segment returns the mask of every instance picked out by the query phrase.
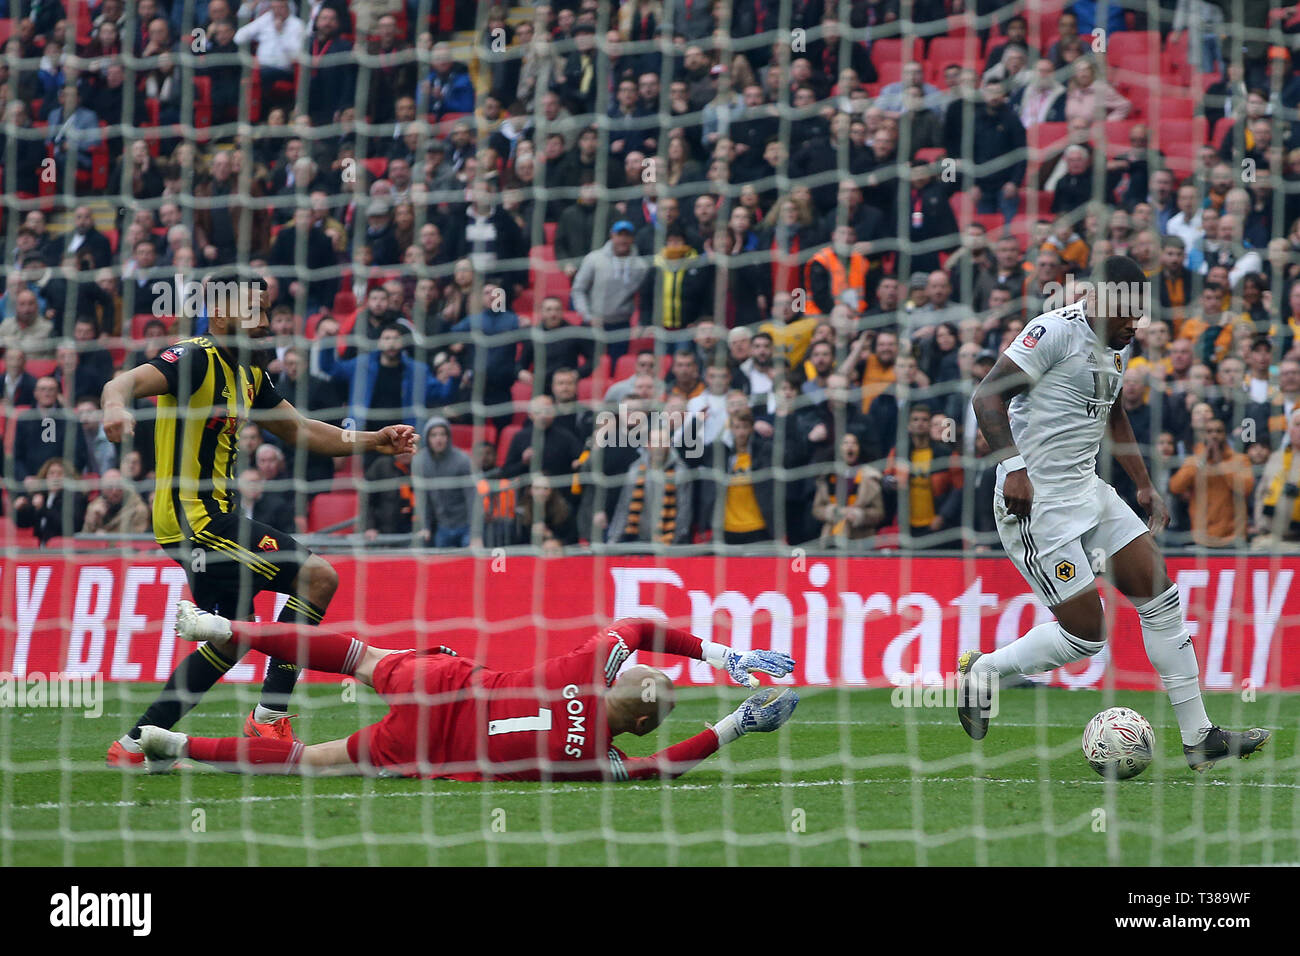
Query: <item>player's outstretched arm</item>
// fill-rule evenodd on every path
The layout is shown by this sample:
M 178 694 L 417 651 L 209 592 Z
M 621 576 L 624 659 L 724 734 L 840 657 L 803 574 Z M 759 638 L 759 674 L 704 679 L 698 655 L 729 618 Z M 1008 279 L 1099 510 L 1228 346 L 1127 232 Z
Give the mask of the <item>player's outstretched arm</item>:
M 1032 504 L 1033 490 L 1023 461 L 1012 437 L 1008 406 L 1015 396 L 1027 390 L 1031 384 L 1031 377 L 1004 353 L 977 387 L 972 397 L 972 406 L 980 428 L 993 455 L 1003 460 L 1007 473 L 1003 488 L 1003 494 L 1009 513 L 1019 516 L 1028 516 Z
M 152 365 L 144 364 L 117 376 L 104 386 L 101 396 L 101 407 L 103 411 L 103 425 L 106 436 L 111 442 L 121 442 L 123 437 L 134 435 L 135 420 L 130 408 L 135 399 L 160 395 L 169 391 L 169 384 L 165 375 Z
M 618 621 L 606 633 L 607 638 L 616 642 L 621 642 L 627 653 L 641 649 L 706 661 L 717 669 L 727 671 L 735 682 L 743 686 L 755 687 L 759 684 L 755 673 L 764 673 L 777 678 L 785 677 L 793 672 L 796 661 L 787 654 L 769 650 L 756 650 L 740 653 L 720 643 L 704 640 L 682 629 L 669 626 L 661 622 L 642 618 L 631 618 Z M 611 660 L 618 654 L 611 652 Z
M 414 451 L 416 440 L 415 431 L 410 425 L 391 425 L 377 431 L 360 431 L 342 428 L 305 417 L 289 402 L 283 400 L 259 422 L 291 447 L 305 447 L 308 452 L 324 456 L 339 457 L 375 452 L 395 455 Z
M 791 688 L 767 688 L 746 699 L 737 709 L 710 728 L 651 756 L 642 758 L 624 758 L 616 750 L 610 753 L 612 775 L 617 780 L 672 779 L 682 775 L 722 747 L 732 743 L 748 733 L 763 733 L 776 731 L 791 718 L 799 701 L 797 693 Z
M 1121 403 L 1116 402 L 1112 407 L 1108 422 L 1108 427 L 1112 443 L 1112 454 L 1135 484 L 1138 502 L 1148 513 L 1148 527 L 1153 533 L 1162 530 L 1169 524 L 1169 512 L 1161 496 L 1155 488 L 1145 464 L 1128 416 Z

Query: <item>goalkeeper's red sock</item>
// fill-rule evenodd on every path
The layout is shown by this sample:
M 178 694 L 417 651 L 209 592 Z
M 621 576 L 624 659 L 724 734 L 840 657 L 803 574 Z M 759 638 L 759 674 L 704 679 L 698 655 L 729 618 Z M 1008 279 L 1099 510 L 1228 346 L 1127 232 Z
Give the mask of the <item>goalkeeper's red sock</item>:
M 288 661 L 300 667 L 319 671 L 349 675 L 355 674 L 367 644 L 340 632 L 320 627 L 297 624 L 231 622 L 232 638 L 238 645 L 260 651 L 272 658 Z
M 296 767 L 301 759 L 304 747 L 301 742 L 274 738 L 212 738 L 190 737 L 188 741 L 188 754 L 191 758 L 207 763 L 226 766 L 234 772 L 257 773 L 289 773 Z

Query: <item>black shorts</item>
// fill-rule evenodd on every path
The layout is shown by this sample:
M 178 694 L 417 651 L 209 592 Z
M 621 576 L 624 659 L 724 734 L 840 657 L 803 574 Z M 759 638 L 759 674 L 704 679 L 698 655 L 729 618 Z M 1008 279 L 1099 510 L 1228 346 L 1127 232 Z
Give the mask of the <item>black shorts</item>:
M 246 619 L 251 615 L 253 597 L 264 590 L 294 595 L 293 581 L 312 553 L 292 536 L 262 523 L 231 513 L 214 519 L 190 540 L 166 546 L 168 553 L 185 569 L 195 603 L 202 609 L 236 620 Z

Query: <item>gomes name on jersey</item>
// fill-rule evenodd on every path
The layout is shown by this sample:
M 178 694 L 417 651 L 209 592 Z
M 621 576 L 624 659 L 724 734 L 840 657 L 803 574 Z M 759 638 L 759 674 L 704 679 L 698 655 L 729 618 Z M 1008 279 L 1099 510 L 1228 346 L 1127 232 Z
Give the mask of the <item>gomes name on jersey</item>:
M 577 759 L 583 755 L 582 749 L 586 742 L 587 733 L 585 707 L 580 695 L 580 688 L 575 684 L 567 684 L 562 691 L 562 696 L 567 702 L 565 707 L 568 724 L 564 754 Z

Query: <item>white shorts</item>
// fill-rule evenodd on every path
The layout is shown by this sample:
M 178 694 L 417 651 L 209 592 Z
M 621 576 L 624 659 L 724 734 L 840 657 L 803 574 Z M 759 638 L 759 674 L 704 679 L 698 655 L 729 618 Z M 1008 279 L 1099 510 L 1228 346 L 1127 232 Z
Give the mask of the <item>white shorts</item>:
M 1102 568 L 1125 546 L 1149 530 L 1142 519 L 1124 502 L 1110 485 L 1097 477 L 1091 494 L 1068 500 L 1033 500 L 1029 518 L 1020 518 L 1007 512 L 1001 488 L 994 492 L 994 512 L 1000 538 L 1007 553 L 1041 602 L 1048 607 L 1055 607 L 1095 585 L 1094 567 Z

